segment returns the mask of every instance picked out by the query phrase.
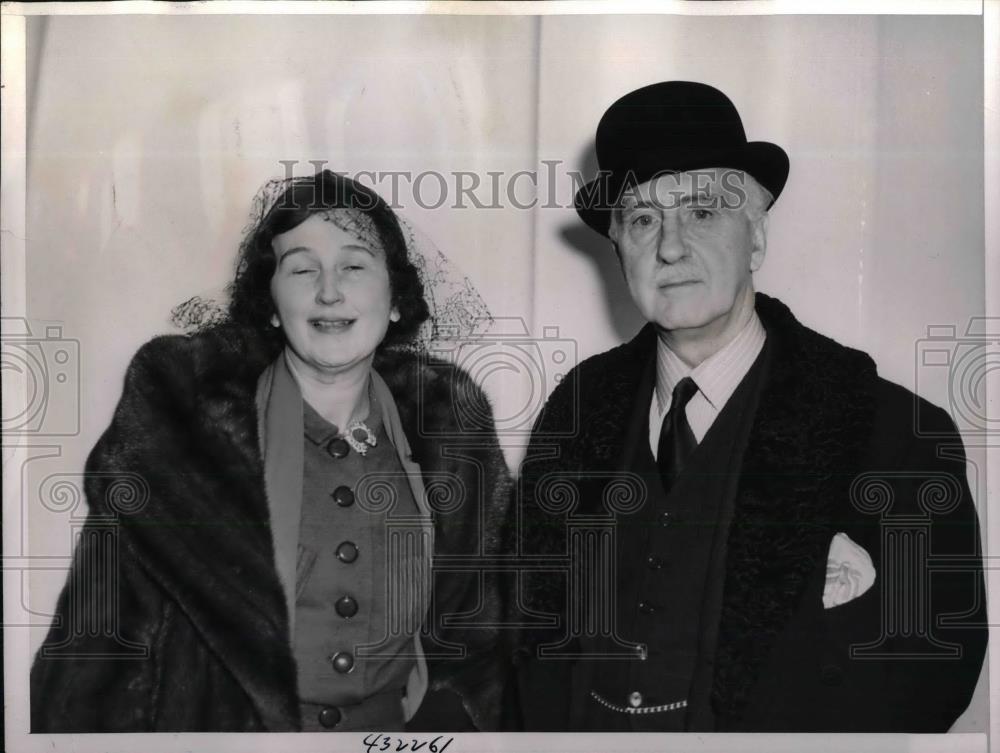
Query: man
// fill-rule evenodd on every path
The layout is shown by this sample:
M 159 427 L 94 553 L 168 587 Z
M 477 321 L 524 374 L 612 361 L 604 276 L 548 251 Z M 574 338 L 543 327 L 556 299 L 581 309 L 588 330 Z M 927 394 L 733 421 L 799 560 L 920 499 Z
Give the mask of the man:
M 519 551 L 548 564 L 522 580 L 515 597 L 525 624 L 517 657 L 521 721 L 526 729 L 685 731 L 946 731 L 968 704 L 985 654 L 986 624 L 976 513 L 967 484 L 961 442 L 947 414 L 879 376 L 871 358 L 805 328 L 780 301 L 754 292 L 753 274 L 765 260 L 769 209 L 784 187 L 790 162 L 780 146 L 747 140 L 737 110 L 724 94 L 704 84 L 672 81 L 646 86 L 614 102 L 599 123 L 595 142 L 602 176 L 577 193 L 576 211 L 589 226 L 611 240 L 635 304 L 649 322 L 632 341 L 580 363 L 552 393 L 537 423 L 521 473 Z M 935 438 L 913 430 L 918 412 Z

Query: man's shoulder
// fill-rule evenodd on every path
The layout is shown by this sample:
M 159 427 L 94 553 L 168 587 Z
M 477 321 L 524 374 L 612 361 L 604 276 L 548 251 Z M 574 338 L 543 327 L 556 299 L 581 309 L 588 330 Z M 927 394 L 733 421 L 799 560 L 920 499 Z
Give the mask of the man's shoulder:
M 631 341 L 586 358 L 566 373 L 548 397 L 534 428 L 533 436 L 576 436 L 594 419 L 619 420 L 623 409 L 634 396 L 645 366 L 655 347 L 655 331 L 648 325 Z
M 947 441 L 960 441 L 958 430 L 951 414 L 945 409 L 905 387 L 879 376 L 877 380 L 875 396 L 876 408 L 876 443 L 879 437 L 891 433 L 902 439 L 914 442 L 924 440 L 936 442 Z
M 583 393 L 602 388 L 606 383 L 618 380 L 631 380 L 638 376 L 655 348 L 656 337 L 652 326 L 647 325 L 631 340 L 599 353 L 590 356 L 571 369 L 553 393 L 553 396 L 560 391 L 560 387 L 574 386 Z

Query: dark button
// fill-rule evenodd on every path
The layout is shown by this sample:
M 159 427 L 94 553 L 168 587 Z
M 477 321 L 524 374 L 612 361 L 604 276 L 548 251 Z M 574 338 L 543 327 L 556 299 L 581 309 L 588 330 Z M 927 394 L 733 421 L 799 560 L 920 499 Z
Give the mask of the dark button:
M 659 520 L 661 526 L 666 527 L 670 525 L 673 521 L 673 513 L 667 511 L 662 513 Z
M 647 564 L 650 569 L 660 569 L 664 567 L 665 561 L 661 558 L 655 555 L 650 555 L 647 559 Z
M 639 602 L 638 607 L 639 611 L 643 613 L 648 615 L 652 614 L 656 611 L 654 605 L 644 600 Z
M 335 602 L 335 609 L 338 615 L 344 618 L 350 618 L 357 614 L 359 608 L 358 603 L 355 599 L 350 596 L 344 596 Z
M 328 451 L 331 456 L 338 459 L 342 458 L 349 454 L 350 447 L 344 438 L 337 438 L 330 442 L 328 446 Z
M 331 657 L 330 660 L 335 671 L 342 674 L 350 673 L 354 667 L 354 657 L 348 652 L 338 652 Z
M 843 678 L 843 671 L 838 665 L 825 665 L 821 670 L 820 675 L 821 682 L 826 685 L 831 686 L 841 685 Z
M 318 722 L 325 728 L 333 728 L 341 721 L 342 715 L 340 710 L 335 707 L 324 707 L 318 714 Z
M 337 547 L 336 556 L 341 562 L 348 563 L 354 562 L 358 557 L 358 547 L 352 542 L 347 541 L 342 543 Z
M 331 495 L 335 502 L 342 507 L 349 507 L 355 502 L 355 496 L 352 490 L 348 487 L 343 485 L 336 488 Z
M 639 660 L 646 660 L 648 657 L 648 649 L 646 644 L 636 644 L 633 648 L 633 650 Z

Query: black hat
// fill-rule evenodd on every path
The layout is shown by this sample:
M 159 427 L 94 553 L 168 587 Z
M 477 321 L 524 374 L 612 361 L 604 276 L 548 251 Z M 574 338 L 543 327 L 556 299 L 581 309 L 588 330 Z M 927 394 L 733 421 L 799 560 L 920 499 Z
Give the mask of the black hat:
M 696 82 L 669 81 L 653 84 L 630 92 L 612 104 L 601 119 L 596 132 L 596 148 L 600 175 L 577 192 L 574 203 L 578 214 L 591 228 L 604 235 L 609 234 L 610 214 L 624 188 L 640 184 L 660 174 L 717 167 L 741 170 L 752 176 L 777 199 L 786 181 L 789 169 L 788 156 L 780 146 L 766 142 L 748 142 L 738 111 L 726 95 L 713 87 Z

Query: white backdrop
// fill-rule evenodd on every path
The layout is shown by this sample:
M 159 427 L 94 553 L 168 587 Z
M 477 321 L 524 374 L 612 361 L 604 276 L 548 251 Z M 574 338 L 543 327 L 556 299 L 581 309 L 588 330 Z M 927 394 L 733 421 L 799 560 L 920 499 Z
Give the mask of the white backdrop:
M 522 319 L 530 335 L 572 339 L 581 358 L 630 338 L 640 325 L 607 242 L 584 227 L 571 208 L 573 172 L 594 173 L 593 132 L 606 105 L 633 88 L 667 78 L 704 81 L 726 91 L 741 112 L 749 139 L 776 141 L 791 155 L 791 178 L 772 212 L 768 254 L 757 287 L 784 300 L 804 323 L 874 356 L 883 375 L 948 408 L 952 400 L 946 370 L 917 369 L 916 347 L 930 325 L 954 325 L 960 333 L 984 310 L 982 25 L 979 17 L 839 16 L 713 17 L 645 16 L 451 17 L 351 16 L 76 16 L 28 21 L 28 315 L 32 323 L 59 323 L 63 337 L 79 341 L 79 395 L 50 406 L 54 414 L 79 412 L 79 433 L 53 442 L 57 450 L 26 465 L 29 490 L 53 472 L 82 472 L 84 458 L 111 417 L 129 356 L 151 335 L 171 331 L 167 318 L 172 305 L 227 282 L 252 196 L 261 183 L 284 172 L 280 160 L 327 162 L 334 171 L 503 172 L 503 187 L 518 170 L 537 171 L 539 202 L 560 205 L 521 210 L 501 195 L 499 207 L 483 208 L 423 208 L 406 199 L 402 211 L 469 275 L 495 316 Z M 68 516 L 26 499 L 32 554 L 57 556 L 69 553 Z M 507 371 L 483 378 L 500 416 L 516 415 L 538 388 L 527 375 Z M 32 574 L 30 604 L 44 622 L 65 576 L 55 572 Z M 986 703 L 982 692 L 958 728 L 983 729 Z M 981 450 L 970 449 L 970 479 L 976 492 L 985 486 Z M 521 456 L 523 438 L 515 434 L 503 439 L 513 468 Z M 530 181 L 519 180 L 517 197 L 530 198 Z M 559 160 L 553 183 L 542 160 Z

